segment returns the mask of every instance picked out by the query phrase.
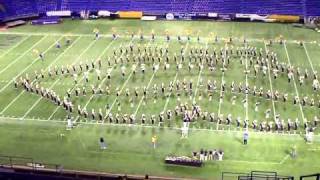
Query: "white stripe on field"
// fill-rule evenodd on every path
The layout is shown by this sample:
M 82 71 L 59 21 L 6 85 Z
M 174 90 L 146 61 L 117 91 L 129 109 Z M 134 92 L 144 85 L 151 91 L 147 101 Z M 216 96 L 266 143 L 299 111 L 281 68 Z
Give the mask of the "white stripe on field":
M 246 54 L 245 61 L 245 67 L 247 72 L 248 68 L 248 61 L 247 63 L 248 59 L 248 48 L 247 50 L 248 46 L 246 42 L 245 44 L 245 50 Z M 245 112 L 246 110 L 245 115 L 247 121 L 248 119 L 248 110 L 249 106 L 248 97 L 248 93 L 246 93 L 246 107 Z M 246 87 L 249 87 L 248 80 L 248 74 L 246 71 L 245 75 L 246 79 Z
M 1 58 L 6 55 L 21 44 L 25 41 L 30 37 L 32 36 L 30 35 L 28 35 L 28 36 L 21 40 L 16 44 L 3 53 L 0 57 Z
M 23 53 L 18 57 L 9 63 L 5 68 L 1 69 L 0 74 L 2 74 L 4 72 L 14 64 L 20 59 L 26 55 L 30 51 L 45 39 L 47 36 L 43 36 L 41 39 L 31 46 L 31 48 L 30 48 Z
M 272 70 L 270 64 L 269 59 L 267 59 L 266 62 L 267 62 L 268 70 L 268 74 L 270 86 L 270 90 L 272 94 L 272 99 L 271 97 L 272 102 L 273 112 L 274 117 L 274 121 L 276 121 L 276 114 L 275 105 L 274 98 L 273 87 L 272 82 L 271 75 L 270 71 Z M 267 47 L 265 42 L 264 41 L 264 45 L 266 56 L 268 52 L 268 51 Z
M 87 48 L 83 51 L 82 52 L 73 63 L 72 65 L 74 65 L 77 61 L 78 63 L 78 61 L 85 52 L 86 54 L 86 50 L 87 52 L 89 48 L 90 50 L 90 47 L 98 40 L 95 40 L 91 42 Z M 114 40 L 112 40 L 105 49 L 99 56 L 97 59 L 97 60 L 101 58 L 106 51 L 108 49 L 109 49 L 112 44 L 113 44 Z M 57 106 L 53 112 L 51 114 L 48 119 L 50 120 L 53 116 L 58 110 L 60 107 L 61 106 Z M 74 90 L 76 86 L 73 86 L 71 90 L 70 91 L 70 92 L 74 92 L 72 91 Z
M 170 97 L 172 93 L 170 92 L 166 100 L 166 103 L 165 104 L 162 112 L 165 112 L 167 108 L 168 104 L 170 100 Z M 174 86 L 177 80 L 178 75 L 180 70 L 177 70 L 176 74 L 174 78 L 173 85 Z M 184 55 L 189 45 L 189 42 L 187 42 L 186 46 L 182 55 Z M 180 64 L 182 62 L 182 58 L 181 57 Z
M 68 50 L 81 38 L 77 38 L 69 47 L 65 49 L 65 51 L 64 51 L 58 56 L 57 57 L 54 61 L 50 62 L 52 63 L 50 64 L 49 65 L 45 70 L 49 69 L 49 67 L 59 59 L 61 58 L 64 53 L 66 53 L 67 49 Z M 12 100 L 0 113 L 1 114 L 2 114 L 16 101 L 24 92 L 25 91 L 21 91 L 21 93 Z M 37 79 L 35 79 L 30 83 L 32 83 Z M 10 80 L 9 83 L 11 83 Z
M 307 49 L 305 45 L 305 43 L 303 43 L 303 45 L 305 52 L 307 56 L 307 58 L 311 67 L 311 68 L 313 72 L 314 75 L 315 73 L 315 71 L 310 57 Z
M 0 89 L 0 93 L 4 91 L 10 84 L 27 70 L 37 61 L 39 60 L 39 57 L 37 58 L 33 61 L 21 71 L 20 72 L 19 74 L 15 76 L 11 81 L 10 79 L 10 82 L 5 85 L 5 86 Z M 57 41 L 58 41 L 63 37 L 61 37 L 50 46 L 43 52 L 44 54 L 55 45 Z
M 100 125 L 109 126 L 119 126 L 128 127 L 147 128 L 154 128 L 163 129 L 176 130 L 181 131 L 181 128 L 173 127 L 161 127 L 149 125 L 133 124 L 122 124 L 109 123 L 105 123 Z M 269 133 L 258 131 L 250 131 L 251 134 L 256 135 L 278 136 L 295 136 L 299 138 L 301 138 L 301 134 L 277 133 L 279 132 L 267 132 Z M 192 128 L 188 128 L 192 131 L 206 131 L 211 132 L 236 133 L 240 133 L 242 136 L 242 131 L 238 130 L 218 130 L 210 129 Z M 48 120 L 50 119 L 30 118 L 24 118 L 24 120 L 29 121 L 48 122 L 48 121 L 56 123 L 60 123 L 65 124 L 65 122 L 61 119 L 56 119 Z M 14 117 L 0 116 L 0 119 L 7 120 L 5 119 L 15 120 L 19 120 L 22 118 L 20 117 Z M 92 125 L 97 125 L 97 123 L 91 122 L 77 122 L 77 124 Z M 320 150 L 319 148 L 317 149 L 309 149 L 309 151 L 315 150 L 314 151 Z M 315 137 L 320 137 L 320 135 L 316 133 Z
M 293 81 L 296 93 L 296 97 L 297 96 L 299 100 L 299 104 L 300 110 L 302 116 L 302 120 L 305 121 L 305 117 L 302 107 L 300 100 L 300 98 L 299 94 L 295 80 L 295 78 L 293 75 Z M 289 55 L 287 49 L 286 44 L 285 40 L 283 44 L 284 46 L 287 58 L 287 60 L 290 66 L 290 68 L 292 67 Z
M 221 112 L 221 107 L 223 99 L 221 99 L 223 92 L 222 86 L 224 82 L 225 70 L 223 69 L 221 79 L 220 94 L 219 101 L 218 112 L 218 116 L 220 116 Z M 227 46 L 225 43 L 224 52 L 224 61 L 222 66 L 223 66 L 222 68 L 225 68 L 225 64 L 227 60 L 226 57 L 226 53 L 227 55 L 226 50 Z M 218 130 L 219 128 L 219 124 L 217 121 L 217 125 L 216 129 Z
M 41 97 L 39 97 L 37 101 L 29 108 L 23 116 L 22 119 L 24 119 L 34 108 L 40 101 L 42 99 L 43 99 L 42 95 Z M 47 89 L 50 89 L 51 90 L 55 85 L 58 81 L 60 79 L 58 79 Z
M 203 64 L 205 60 L 206 59 L 203 59 L 201 64 L 201 68 L 199 72 L 195 91 L 193 98 L 193 103 L 197 102 L 195 101 L 197 93 L 198 93 L 199 85 L 201 77 L 202 72 L 204 68 L 203 65 Z M 208 41 L 206 44 L 206 49 L 208 46 Z
M 20 35 L 24 35 L 29 36 L 27 35 L 38 36 L 46 35 L 51 36 L 61 36 L 66 34 L 64 33 L 43 33 L 25 32 L 0 32 L 0 34 L 5 34 Z M 86 33 L 88 34 L 82 33 L 71 33 L 67 35 L 71 37 L 78 36 L 84 36 L 89 37 L 93 37 L 95 36 L 91 33 Z M 246 40 L 249 42 L 262 42 L 266 41 L 264 39 L 252 38 L 247 38 Z M 101 34 L 98 36 L 103 37 L 112 37 L 112 34 Z M 293 39 L 291 40 L 287 40 L 288 43 L 291 43 L 296 44 L 296 43 L 298 40 Z M 238 38 L 236 37 L 232 39 L 235 41 L 239 41 L 239 42 L 243 40 L 242 38 Z M 221 41 L 227 40 L 230 38 L 228 37 L 220 37 Z M 205 39 L 209 41 L 213 39 L 210 37 L 205 37 L 207 38 L 202 37 L 202 39 Z M 166 36 L 156 35 L 156 37 L 159 37 L 163 39 L 166 39 Z M 305 43 L 315 44 L 315 41 L 305 41 Z M 143 37 L 148 38 L 152 39 L 150 35 L 146 35 Z M 177 40 L 177 37 L 179 36 L 170 36 Z M 126 35 L 117 35 L 120 37 L 124 37 Z
M 144 98 L 147 98 L 143 95 L 140 100 L 138 105 L 134 113 L 134 117 L 135 117 L 142 103 Z M 153 73 L 150 79 L 146 88 L 147 91 L 149 87 L 156 73 L 157 72 L 153 72 Z

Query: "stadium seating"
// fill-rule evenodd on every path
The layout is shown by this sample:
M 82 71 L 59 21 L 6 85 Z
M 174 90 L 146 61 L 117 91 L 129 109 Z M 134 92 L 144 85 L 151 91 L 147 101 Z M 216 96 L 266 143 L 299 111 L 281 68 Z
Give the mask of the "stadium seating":
M 309 16 L 320 16 L 320 4 L 319 0 L 305 0 L 305 4 L 303 5 L 305 5 L 306 15 Z
M 39 13 L 48 12 L 46 11 L 60 10 L 61 8 L 61 0 L 37 0 L 37 9 Z M 58 3 L 60 3 L 60 6 L 58 6 Z
M 142 11 L 151 14 L 163 14 L 171 12 L 180 13 L 206 13 L 210 12 L 227 14 L 234 13 L 259 14 L 263 15 L 266 14 L 281 14 L 288 15 L 311 16 L 320 16 L 320 4 L 318 0 L 269 0 L 267 1 L 259 0 L 194 0 L 121 0 L 13 0 L 9 1 L 0 1 L 0 20 L 15 17 L 21 17 L 39 13 L 43 13 L 47 11 L 62 10 L 80 11 L 85 10 L 97 11 L 99 10 L 120 11 L 131 10 Z

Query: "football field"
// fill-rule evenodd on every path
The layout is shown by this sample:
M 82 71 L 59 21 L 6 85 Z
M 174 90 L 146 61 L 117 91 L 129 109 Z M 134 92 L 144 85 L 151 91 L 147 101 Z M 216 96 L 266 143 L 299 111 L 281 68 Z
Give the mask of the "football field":
M 62 25 L 34 26 L 28 25 L 6 30 L 0 32 L 0 144 L 0 155 L 29 157 L 43 163 L 61 164 L 67 169 L 98 171 L 119 173 L 211 179 L 220 178 L 222 172 L 247 172 L 254 170 L 275 171 L 283 175 L 302 175 L 318 172 L 320 165 L 320 143 L 318 126 L 314 124 L 320 112 L 320 103 L 319 90 L 313 90 L 314 76 L 320 69 L 320 34 L 308 29 L 296 28 L 286 24 L 275 24 L 224 22 L 168 22 L 164 21 L 146 22 L 130 20 L 108 21 L 79 21 L 65 20 Z M 164 158 L 168 155 L 191 156 L 193 151 L 220 149 L 224 151 L 224 161 L 206 161 L 204 167 L 194 168 L 164 165 Z M 183 114 L 181 108 L 192 114 L 194 106 L 200 112 L 192 118 L 189 127 L 188 138 L 181 138 L 181 131 Z M 42 88 L 48 94 L 54 94 L 62 101 L 72 102 L 72 112 L 54 102 L 53 98 L 34 92 Z M 305 127 L 315 127 L 313 143 L 305 143 Z M 249 145 L 242 145 L 242 138 L 246 121 L 248 123 L 249 135 Z M 105 150 L 100 150 L 99 137 L 104 137 L 109 147 Z M 68 114 L 70 115 L 75 126 L 72 130 L 66 130 Z M 32 86 L 32 91 L 23 88 L 23 79 L 27 79 Z M 288 83 L 287 66 L 293 69 L 293 78 Z M 297 146 L 297 158 L 291 158 L 290 152 L 293 146 Z M 151 143 L 151 138 L 154 134 L 158 138 L 156 150 Z M 276 64 L 270 57 L 276 57 L 276 63 L 285 68 L 276 72 Z M 95 38 L 94 29 L 99 30 L 99 38 Z M 301 101 L 294 105 L 295 96 Z M 283 101 L 283 94 L 287 95 L 287 100 Z M 116 39 L 111 38 L 113 33 L 117 35 Z M 232 84 L 236 85 L 233 92 L 231 88 Z M 276 128 L 276 122 L 282 125 Z M 65 43 L 70 38 L 70 44 Z M 278 100 L 274 94 L 279 94 Z M 257 94 L 252 93 L 255 88 Z M 168 112 L 172 113 L 168 119 Z M 17 88 L 13 85 L 17 82 Z

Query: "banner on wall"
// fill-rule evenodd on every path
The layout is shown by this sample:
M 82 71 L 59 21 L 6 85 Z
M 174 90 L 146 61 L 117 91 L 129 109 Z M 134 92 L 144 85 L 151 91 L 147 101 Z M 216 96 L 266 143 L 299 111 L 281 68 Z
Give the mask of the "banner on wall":
M 48 15 L 46 16 L 71 16 L 71 11 L 49 11 L 45 13 Z
M 174 15 L 171 13 L 167 13 L 166 15 L 166 19 L 169 20 L 174 20 Z
M 118 11 L 118 14 L 120 18 L 124 18 L 135 19 L 139 19 L 143 16 L 143 12 L 141 11 Z
M 100 10 L 102 11 L 98 11 L 98 16 L 103 17 L 109 17 L 111 15 L 110 11 L 106 11 Z

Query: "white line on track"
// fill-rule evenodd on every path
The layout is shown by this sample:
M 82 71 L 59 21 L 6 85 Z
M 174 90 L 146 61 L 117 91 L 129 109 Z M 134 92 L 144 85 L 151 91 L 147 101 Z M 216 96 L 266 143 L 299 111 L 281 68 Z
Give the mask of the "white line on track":
M 35 106 L 42 100 L 40 99 L 44 99 L 43 98 L 41 95 L 36 102 L 27 110 L 21 119 L 23 119 L 35 108 L 33 107 L 37 107 Z M 58 78 L 48 89 L 50 89 L 51 90 L 59 80 Z
M 299 104 L 300 110 L 302 116 L 302 120 L 304 121 L 306 120 L 305 117 L 302 107 L 301 103 L 300 102 L 300 98 L 299 94 L 295 80 L 295 78 L 293 75 L 293 82 L 295 89 L 296 93 L 296 97 L 297 96 L 299 100 Z M 288 64 L 289 62 L 290 67 L 292 67 L 288 51 L 286 45 L 286 43 L 285 40 L 283 44 L 284 46 L 287 58 Z
M 73 47 L 74 43 L 75 45 L 76 43 L 80 38 L 78 38 L 67 48 L 58 56 L 56 58 L 54 61 L 52 61 L 46 69 L 46 70 L 59 59 L 61 58 L 64 53 L 72 47 Z M 24 90 L 22 91 L 4 108 L 0 113 L 1 114 L 3 114 L 18 98 L 19 100 L 20 95 L 21 97 L 25 91 Z M 34 80 L 30 83 L 32 83 L 36 80 Z M 7 82 L 10 83 L 11 83 L 11 81 Z
M 5 67 L 1 69 L 0 74 L 2 74 L 4 72 L 14 64 L 20 59 L 26 55 L 30 51 L 45 39 L 47 36 L 43 36 L 41 39 L 34 44 L 27 50 L 18 57 L 12 61 Z
M 30 35 L 28 35 L 28 36 L 21 40 L 16 44 L 3 53 L 0 57 L 1 58 L 6 55 L 14 49 L 24 42 L 30 37 L 32 36 Z
M 165 112 L 167 108 L 170 98 L 172 93 L 170 92 L 166 100 L 166 103 L 165 104 L 162 112 Z M 176 74 L 173 81 L 173 85 L 176 83 L 178 75 L 180 70 L 177 70 Z M 188 41 L 184 50 L 183 55 L 184 55 L 189 45 L 189 43 Z M 182 58 L 181 57 L 180 64 L 182 62 Z
M 276 121 L 276 114 L 274 98 L 273 87 L 271 77 L 271 73 L 270 73 L 272 69 L 271 68 L 270 63 L 268 58 L 266 61 L 267 62 L 268 70 L 268 74 L 270 86 L 270 90 L 272 94 L 272 98 L 271 98 L 273 109 L 274 121 Z M 268 51 L 265 41 L 264 43 L 265 52 L 267 55 Z

